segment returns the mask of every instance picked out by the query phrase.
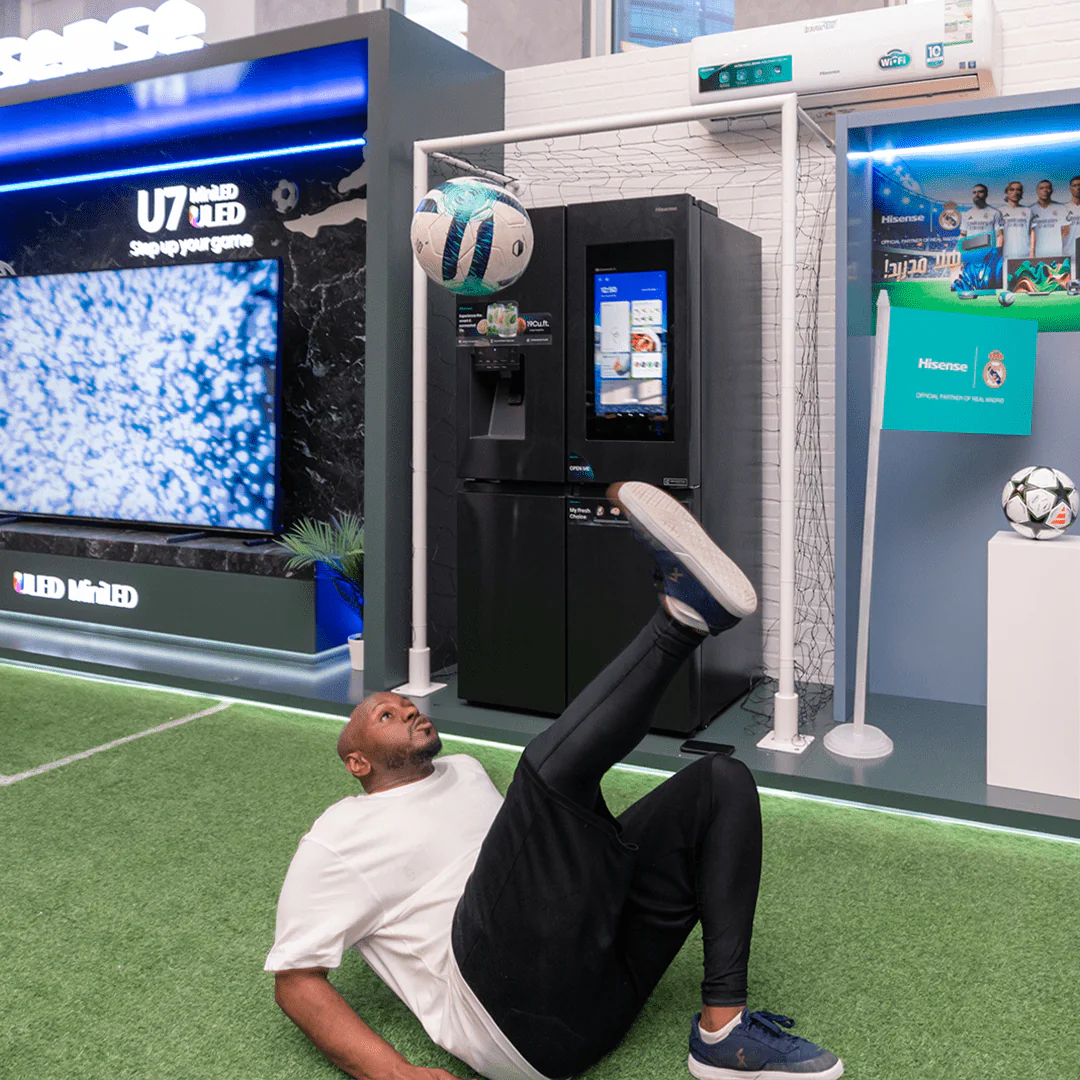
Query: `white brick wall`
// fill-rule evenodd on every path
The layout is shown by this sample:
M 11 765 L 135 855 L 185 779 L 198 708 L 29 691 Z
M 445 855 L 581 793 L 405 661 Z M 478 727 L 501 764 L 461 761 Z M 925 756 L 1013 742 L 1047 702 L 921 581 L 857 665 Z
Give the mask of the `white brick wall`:
M 663 191 L 687 191 L 717 205 L 723 218 L 759 234 L 763 242 L 765 405 L 762 421 L 767 465 L 765 490 L 766 570 L 763 598 L 767 659 L 772 671 L 776 657 L 778 521 L 776 389 L 779 219 L 779 120 L 738 121 L 724 136 L 706 135 L 698 125 L 678 125 L 656 130 L 567 139 L 508 148 L 506 172 L 527 182 L 526 200 L 534 205 L 634 196 Z M 686 105 L 689 46 L 685 45 L 511 71 L 507 73 L 506 121 L 507 127 Z M 834 379 L 835 231 L 830 194 L 835 181 L 834 161 L 820 140 L 802 136 L 800 260 L 804 262 L 814 251 L 810 230 L 822 227 L 817 366 L 826 521 L 821 523 L 832 536 L 835 409 Z M 1002 93 L 1012 94 L 1080 86 L 1080 0 L 997 0 L 1003 35 Z M 823 595 L 821 578 L 797 581 L 818 619 L 831 625 L 831 599 Z M 800 311 L 813 301 L 805 294 L 813 277 L 802 267 Z M 828 198 L 827 220 L 816 210 Z M 821 674 L 831 680 L 831 656 Z

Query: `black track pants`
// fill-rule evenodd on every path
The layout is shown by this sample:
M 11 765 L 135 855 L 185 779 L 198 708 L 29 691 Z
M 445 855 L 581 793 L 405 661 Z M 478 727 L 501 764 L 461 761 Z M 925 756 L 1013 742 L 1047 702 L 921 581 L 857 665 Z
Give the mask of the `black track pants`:
M 608 768 L 632 750 L 650 728 L 654 709 L 674 674 L 702 640 L 660 611 L 633 641 L 525 751 L 503 807 L 489 832 L 455 915 L 452 944 L 461 973 L 501 1030 L 532 1066 L 547 1077 L 565 1077 L 583 1071 L 618 1044 L 698 920 L 704 935 L 703 1002 L 717 1006 L 745 1004 L 748 954 L 761 865 L 761 822 L 756 786 L 746 766 L 718 754 L 701 759 L 671 777 L 615 819 L 603 803 L 598 784 Z

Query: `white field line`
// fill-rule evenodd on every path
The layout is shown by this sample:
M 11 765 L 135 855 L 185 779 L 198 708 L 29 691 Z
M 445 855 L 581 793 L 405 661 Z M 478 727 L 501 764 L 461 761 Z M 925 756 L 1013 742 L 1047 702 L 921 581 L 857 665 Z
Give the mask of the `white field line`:
M 11 775 L 0 775 L 0 786 L 9 786 L 17 782 L 42 774 L 124 744 L 186 724 L 194 720 L 208 716 L 228 708 L 231 702 L 224 701 L 204 710 L 152 727 L 143 731 L 122 737 L 96 747 L 50 762 L 35 767 L 29 770 Z

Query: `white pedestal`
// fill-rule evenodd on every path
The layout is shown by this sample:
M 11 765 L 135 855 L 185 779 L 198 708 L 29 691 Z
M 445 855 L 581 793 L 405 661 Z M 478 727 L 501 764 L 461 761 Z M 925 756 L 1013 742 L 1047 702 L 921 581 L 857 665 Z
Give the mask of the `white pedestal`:
M 1066 536 L 1050 541 L 1030 541 L 1009 530 L 997 533 L 988 543 L 987 784 L 1080 799 L 1080 536 Z

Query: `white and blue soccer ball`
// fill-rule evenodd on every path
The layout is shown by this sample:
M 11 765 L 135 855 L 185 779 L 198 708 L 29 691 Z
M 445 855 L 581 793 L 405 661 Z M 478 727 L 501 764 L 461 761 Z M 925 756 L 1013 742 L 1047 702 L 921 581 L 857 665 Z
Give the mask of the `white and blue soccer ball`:
M 428 277 L 457 295 L 482 296 L 497 292 L 513 284 L 527 268 L 533 249 L 533 230 L 527 211 L 515 196 L 495 183 L 471 177 L 458 177 L 445 182 L 427 193 L 415 211 L 411 227 L 411 238 L 415 257 Z
M 1004 307 L 1012 306 L 1016 298 L 1016 294 L 1008 290 L 1003 290 L 998 292 L 997 297 L 999 304 Z
M 1015 473 L 1005 485 L 1002 495 L 1002 504 L 1006 518 L 1013 529 L 1028 539 L 1041 540 L 1053 539 L 1063 534 L 1074 522 L 1080 510 L 1080 494 L 1070 478 L 1060 470 L 1047 466 L 1028 466 Z

